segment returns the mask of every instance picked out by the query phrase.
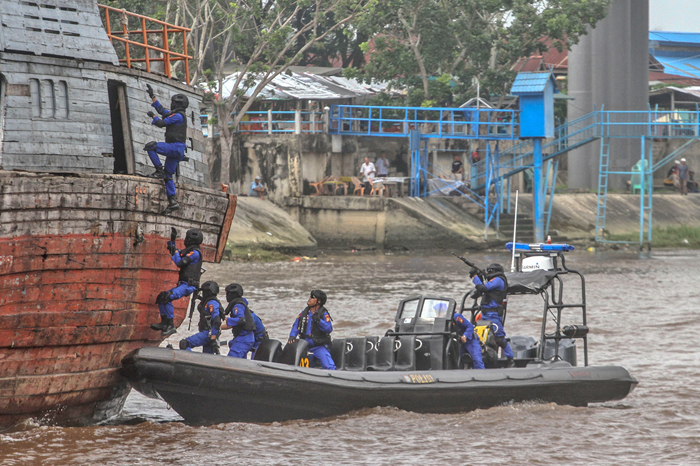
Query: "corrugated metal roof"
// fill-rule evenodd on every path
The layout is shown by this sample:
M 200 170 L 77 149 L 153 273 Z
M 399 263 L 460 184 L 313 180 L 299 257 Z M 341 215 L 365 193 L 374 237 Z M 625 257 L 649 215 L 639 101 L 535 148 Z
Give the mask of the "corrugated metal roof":
M 682 51 L 657 51 L 653 57 L 664 66 L 664 73 L 694 78 L 700 78 L 700 49 L 697 53 Z
M 541 93 L 545 91 L 545 87 L 550 78 L 554 84 L 556 90 L 556 82 L 552 74 L 553 73 L 548 72 L 522 72 L 517 75 L 510 92 L 511 94 L 516 95 L 535 93 Z
M 309 73 L 296 73 L 292 72 L 291 75 L 281 74 L 265 87 L 258 97 L 263 100 L 331 100 L 353 98 L 372 95 L 387 89 L 387 85 L 374 83 L 370 85 L 362 84 L 357 81 L 337 76 L 320 76 Z M 223 97 L 227 98 L 233 90 L 238 73 L 233 73 L 227 77 L 223 84 Z M 250 98 L 254 86 L 244 94 Z M 255 80 L 255 86 L 260 81 Z
M 654 41 L 664 45 L 675 45 L 679 46 L 686 45 L 693 45 L 700 46 L 700 33 L 679 32 L 649 31 L 649 41 Z
M 649 92 L 649 95 L 652 96 L 666 94 L 672 92 L 676 92 L 688 95 L 700 99 L 700 86 L 695 86 L 684 88 L 679 88 L 672 86 L 667 87 L 655 90 Z

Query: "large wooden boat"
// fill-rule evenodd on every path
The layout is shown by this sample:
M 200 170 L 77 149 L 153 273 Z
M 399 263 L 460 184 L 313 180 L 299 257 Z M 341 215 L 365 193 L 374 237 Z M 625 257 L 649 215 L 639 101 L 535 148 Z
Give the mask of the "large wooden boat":
M 237 198 L 221 190 L 208 189 L 208 170 L 199 115 L 201 92 L 172 78 L 170 59 L 187 53 L 139 60 L 134 45 L 131 49 L 129 66 L 123 66 L 111 42 L 109 10 L 89 0 L 44 0 L 37 2 L 0 1 L 0 428 L 29 417 L 65 424 L 98 422 L 118 413 L 129 390 L 126 380 L 119 374 L 120 361 L 126 353 L 143 346 L 158 346 L 162 336 L 148 327 L 159 318 L 154 296 L 175 284 L 177 271 L 165 246 L 173 226 L 180 231 L 180 248 L 186 229 L 197 228 L 204 232 L 203 255 L 207 262 L 221 261 Z M 180 163 L 177 187 L 180 210 L 168 216 L 161 214 L 167 202 L 162 181 L 141 176 L 153 170 L 143 147 L 149 140 L 162 140 L 162 131 L 150 124 L 146 84 L 150 84 L 165 105 L 175 93 L 188 95 L 188 160 Z M 175 306 L 175 324 L 182 322 L 188 302 L 183 300 Z

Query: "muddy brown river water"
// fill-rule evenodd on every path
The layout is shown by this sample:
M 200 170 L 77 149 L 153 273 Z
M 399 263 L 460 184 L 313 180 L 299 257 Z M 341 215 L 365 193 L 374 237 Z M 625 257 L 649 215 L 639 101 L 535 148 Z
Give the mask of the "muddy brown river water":
M 85 465 L 368 464 L 515 464 L 519 465 L 594 464 L 687 465 L 700 464 L 700 351 L 698 343 L 700 332 L 700 251 L 654 251 L 649 258 L 630 253 L 602 253 L 574 252 L 568 256 L 568 265 L 585 273 L 588 299 L 589 355 L 591 365 L 618 364 L 626 367 L 639 381 L 639 386 L 625 400 L 580 408 L 550 404 L 520 403 L 452 415 L 415 414 L 388 407 L 369 409 L 327 419 L 266 424 L 224 424 L 207 427 L 189 427 L 165 403 L 131 392 L 120 418 L 107 425 L 79 428 L 52 427 L 29 420 L 14 430 L 0 434 L 0 465 Z M 392 326 L 398 300 L 410 295 L 432 294 L 460 299 L 465 288 L 467 269 L 452 256 L 359 254 L 325 255 L 300 263 L 249 263 L 231 262 L 210 267 L 204 278 L 222 283 L 241 282 L 253 309 L 264 319 L 272 338 L 284 340 L 295 317 L 304 306 L 310 289 L 321 288 L 329 295 L 327 306 L 334 318 L 334 336 L 380 335 Z M 506 329 L 509 335 L 538 335 L 542 309 L 539 297 L 511 299 Z M 483 265 L 495 260 L 510 264 L 506 252 L 471 256 Z M 186 323 L 175 336 L 174 342 L 188 335 Z

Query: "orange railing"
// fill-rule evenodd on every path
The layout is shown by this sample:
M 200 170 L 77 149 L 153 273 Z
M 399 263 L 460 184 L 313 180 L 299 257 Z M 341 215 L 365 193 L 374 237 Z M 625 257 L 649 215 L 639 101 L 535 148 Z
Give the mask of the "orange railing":
M 104 5 L 97 5 L 103 10 L 105 27 L 108 36 L 114 45 L 114 40 L 124 45 L 124 58 L 120 58 L 120 63 L 125 63 L 127 67 L 132 68 L 132 63 L 145 63 L 146 71 L 151 73 L 151 62 L 163 62 L 164 74 L 172 79 L 172 68 L 171 63 L 184 60 L 185 74 L 185 79 L 188 85 L 190 84 L 189 77 L 189 61 L 192 57 L 187 55 L 187 34 L 191 29 L 173 25 L 148 17 Z M 182 34 L 183 54 L 170 50 L 169 40 L 176 34 Z M 121 30 L 112 31 L 110 17 L 110 13 L 118 15 L 121 26 Z M 141 25 L 139 30 L 129 30 L 129 20 L 133 17 Z M 156 36 L 162 45 L 159 47 L 148 43 L 149 36 Z M 146 28 L 146 21 L 163 26 L 162 28 L 150 30 Z M 133 57 L 130 49 L 133 45 L 139 51 L 136 55 L 143 55 L 143 57 Z M 131 40 L 130 35 L 138 35 L 142 42 Z M 152 51 L 159 53 L 162 57 L 152 57 L 148 54 Z

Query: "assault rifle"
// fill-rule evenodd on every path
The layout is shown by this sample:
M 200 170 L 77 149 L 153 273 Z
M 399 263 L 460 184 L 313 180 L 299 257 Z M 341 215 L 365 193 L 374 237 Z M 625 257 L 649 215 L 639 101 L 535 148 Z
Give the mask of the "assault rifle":
M 171 227 L 170 241 L 168 244 L 168 249 L 172 257 L 172 255 L 174 255 L 177 248 L 176 245 L 177 233 L 177 229 L 173 227 Z
M 477 270 L 480 279 L 484 284 L 486 274 L 483 270 L 478 267 L 473 263 L 467 259 L 462 256 L 458 255 L 453 252 L 452 251 L 452 255 L 453 255 L 462 261 L 467 265 Z
M 191 300 L 189 312 L 189 316 L 188 331 L 189 331 L 191 327 L 191 323 L 194 312 L 196 305 L 196 301 L 201 298 L 199 292 L 200 294 L 200 290 L 198 287 L 194 292 Z

